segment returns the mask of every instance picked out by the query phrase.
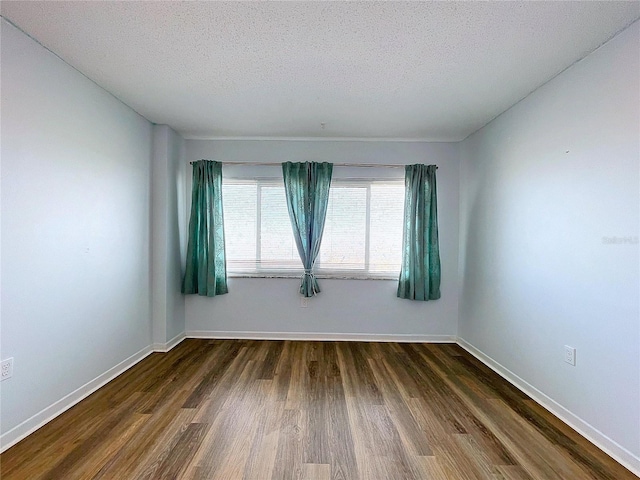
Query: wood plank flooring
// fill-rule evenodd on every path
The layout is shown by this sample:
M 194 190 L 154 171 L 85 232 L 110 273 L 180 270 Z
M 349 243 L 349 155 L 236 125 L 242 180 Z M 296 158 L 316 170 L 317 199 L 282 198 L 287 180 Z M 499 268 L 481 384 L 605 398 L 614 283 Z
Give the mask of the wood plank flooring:
M 545 480 L 638 479 L 632 474 L 456 345 L 434 344 L 206 340 L 186 340 L 170 352 L 153 354 L 0 456 L 0 475 L 3 480 L 143 479 L 354 480 L 413 480 L 436 479 Z

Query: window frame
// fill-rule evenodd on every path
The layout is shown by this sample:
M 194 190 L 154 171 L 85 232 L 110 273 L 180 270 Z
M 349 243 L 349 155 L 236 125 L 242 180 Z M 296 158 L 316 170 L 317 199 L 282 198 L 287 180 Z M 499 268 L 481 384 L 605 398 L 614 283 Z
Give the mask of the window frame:
M 390 184 L 404 187 L 404 180 L 397 178 L 379 178 L 360 177 L 356 178 L 332 178 L 331 189 L 352 187 L 366 188 L 365 239 L 364 267 L 360 269 L 347 269 L 323 268 L 321 264 L 321 252 L 314 267 L 314 275 L 320 279 L 386 280 L 398 280 L 400 272 L 400 265 L 395 273 L 370 271 L 370 252 L 371 212 L 371 186 L 377 183 L 389 185 Z M 284 180 L 280 177 L 240 177 L 235 176 L 228 178 L 223 178 L 223 189 L 225 184 L 246 185 L 256 185 L 256 233 L 255 263 L 252 270 L 237 270 L 231 271 L 227 266 L 227 277 L 232 278 L 299 278 L 305 273 L 298 256 L 299 267 L 293 268 L 266 268 L 261 265 L 261 228 L 262 188 L 277 186 L 284 188 Z M 401 204 L 404 206 L 404 196 Z M 286 198 L 282 198 L 285 203 Z

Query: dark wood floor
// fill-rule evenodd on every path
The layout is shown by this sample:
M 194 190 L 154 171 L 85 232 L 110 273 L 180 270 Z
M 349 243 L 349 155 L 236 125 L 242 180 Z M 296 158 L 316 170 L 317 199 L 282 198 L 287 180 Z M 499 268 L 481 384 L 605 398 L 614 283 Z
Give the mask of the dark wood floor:
M 431 344 L 187 340 L 167 354 L 155 353 L 0 456 L 2 480 L 143 479 L 355 479 L 385 480 L 462 479 L 624 480 L 637 478 L 456 345 Z

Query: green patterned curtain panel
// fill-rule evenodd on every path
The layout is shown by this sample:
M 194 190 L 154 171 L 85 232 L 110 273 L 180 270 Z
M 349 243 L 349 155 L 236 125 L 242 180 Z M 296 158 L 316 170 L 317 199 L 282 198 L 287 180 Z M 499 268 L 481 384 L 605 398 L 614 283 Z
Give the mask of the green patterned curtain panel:
M 312 162 L 298 163 L 286 162 L 282 165 L 287 203 L 289 215 L 298 251 L 304 267 L 304 273 L 299 293 L 306 297 L 311 297 L 320 292 L 319 285 L 313 273 L 313 266 L 320 249 L 328 202 L 329 192 L 332 174 L 333 164 L 325 162 L 321 163 Z
M 181 291 L 186 294 L 195 294 L 212 297 L 228 292 L 226 266 L 222 195 L 222 166 L 220 162 L 201 160 L 193 163 L 193 169 L 192 200 L 185 274 Z
M 398 297 L 408 299 L 426 301 L 440 298 L 440 284 L 441 270 L 438 237 L 437 212 L 436 166 L 416 164 L 405 166 L 405 196 L 402 264 L 397 293 Z

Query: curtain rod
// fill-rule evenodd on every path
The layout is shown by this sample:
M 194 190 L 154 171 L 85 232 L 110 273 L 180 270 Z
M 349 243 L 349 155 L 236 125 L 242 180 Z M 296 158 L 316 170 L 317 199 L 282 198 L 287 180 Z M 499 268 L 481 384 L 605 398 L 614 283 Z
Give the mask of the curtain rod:
M 344 167 L 372 167 L 395 168 L 403 168 L 407 165 L 401 164 L 359 164 L 337 163 L 333 163 L 333 166 Z M 269 162 L 219 162 L 225 165 L 239 165 L 262 166 L 281 166 L 283 163 Z M 188 163 L 192 165 L 196 162 L 192 161 Z M 435 169 L 438 169 L 437 165 Z

